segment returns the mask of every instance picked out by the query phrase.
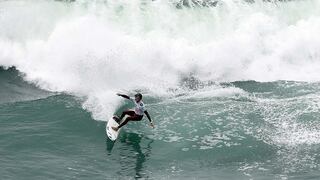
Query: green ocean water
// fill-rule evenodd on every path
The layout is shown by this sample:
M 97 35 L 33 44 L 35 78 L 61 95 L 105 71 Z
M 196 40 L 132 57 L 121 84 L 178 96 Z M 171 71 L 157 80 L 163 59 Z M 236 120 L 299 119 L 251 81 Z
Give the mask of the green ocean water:
M 131 123 L 123 129 L 117 141 L 112 143 L 105 134 L 105 122 L 92 120 L 90 113 L 81 108 L 81 99 L 66 94 L 51 94 L 47 96 L 35 99 L 10 102 L 1 102 L 0 109 L 1 179 L 155 179 L 316 179 L 320 178 L 319 169 L 319 110 L 319 84 L 315 83 L 278 82 L 260 83 L 250 81 L 229 83 L 225 87 L 231 86 L 240 88 L 247 92 L 246 95 L 237 95 L 225 97 L 199 98 L 185 98 L 181 95 L 167 99 L 144 97 L 156 124 L 156 129 L 152 130 L 147 125 L 147 120 Z M 24 89 L 28 92 L 33 91 L 38 94 L 40 90 L 23 81 L 16 70 L 1 70 L 1 87 L 6 87 L 5 91 L 1 91 L 1 99 L 18 97 L 17 92 L 21 95 Z M 131 105 L 125 102 L 118 112 Z

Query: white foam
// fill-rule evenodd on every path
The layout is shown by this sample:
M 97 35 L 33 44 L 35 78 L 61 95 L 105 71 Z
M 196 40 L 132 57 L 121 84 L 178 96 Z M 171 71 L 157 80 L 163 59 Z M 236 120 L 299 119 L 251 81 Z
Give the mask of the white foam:
M 141 4 L 139 0 L 111 2 L 107 5 L 101 2 L 79 1 L 71 4 L 54 2 L 23 1 L 1 2 L 0 31 L 0 64 L 4 66 L 16 66 L 18 70 L 26 74 L 26 80 L 32 81 L 42 88 L 53 91 L 61 91 L 87 97 L 83 107 L 91 111 L 96 119 L 109 119 L 120 100 L 113 95 L 119 90 L 127 92 L 142 88 L 153 94 L 165 94 L 168 88 L 177 88 L 180 77 L 184 74 L 192 74 L 201 80 L 222 81 L 249 80 L 265 81 L 284 80 L 307 81 L 320 81 L 320 39 L 318 34 L 320 30 L 320 2 L 316 0 L 287 2 L 279 4 L 258 2 L 254 4 L 228 0 L 223 1 L 215 8 L 191 8 L 177 9 L 170 2 L 162 1 L 152 1 Z M 296 13 L 299 8 L 309 10 L 302 13 Z M 58 16 L 45 10 L 58 12 Z

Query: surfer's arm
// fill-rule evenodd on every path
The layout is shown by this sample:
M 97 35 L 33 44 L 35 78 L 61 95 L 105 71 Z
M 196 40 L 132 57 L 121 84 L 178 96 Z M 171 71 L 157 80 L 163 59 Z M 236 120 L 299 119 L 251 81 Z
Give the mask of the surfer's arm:
M 148 112 L 149 111 L 144 111 L 144 112 L 146 115 L 150 123 L 151 127 L 155 128 L 154 127 L 153 122 Z
M 146 115 L 150 123 L 152 123 L 151 117 L 150 116 L 148 112 L 146 111 L 143 112 L 146 114 Z
M 129 99 L 130 101 L 130 97 L 126 95 L 117 93 L 117 95 L 122 97 L 126 99 Z

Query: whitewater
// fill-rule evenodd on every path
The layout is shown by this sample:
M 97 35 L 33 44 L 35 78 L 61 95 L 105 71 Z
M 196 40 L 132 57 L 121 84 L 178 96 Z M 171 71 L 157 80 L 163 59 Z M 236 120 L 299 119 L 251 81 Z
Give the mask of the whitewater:
M 288 80 L 299 81 L 319 81 L 320 63 L 319 64 L 320 40 L 317 32 L 320 32 L 319 1 L 314 0 L 285 2 L 269 2 L 257 1 L 253 3 L 229 0 L 219 2 L 216 7 L 198 7 L 177 9 L 173 2 L 161 1 L 78 1 L 69 4 L 53 1 L 1 1 L 0 53 L 1 65 L 5 67 L 14 66 L 25 75 L 25 80 L 33 82 L 42 88 L 53 91 L 66 92 L 88 97 L 88 101 L 84 106 L 93 112 L 97 119 L 104 119 L 112 114 L 117 103 L 114 93 L 120 90 L 129 92 L 136 89 L 140 89 L 156 95 L 166 95 L 169 88 L 179 88 L 179 82 L 186 76 L 192 76 L 202 81 L 226 82 L 247 80 L 264 81 Z

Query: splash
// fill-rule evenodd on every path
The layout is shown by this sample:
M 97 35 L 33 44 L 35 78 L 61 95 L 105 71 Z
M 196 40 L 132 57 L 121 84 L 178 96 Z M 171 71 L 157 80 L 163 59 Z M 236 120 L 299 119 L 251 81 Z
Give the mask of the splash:
M 25 73 L 25 79 L 46 90 L 69 93 L 87 98 L 82 106 L 92 112 L 95 119 L 103 120 L 112 115 L 120 101 L 113 95 L 119 91 L 127 93 L 138 90 L 157 96 L 166 96 L 169 89 L 179 89 L 183 78 L 191 74 L 201 82 L 211 81 L 216 82 L 225 82 L 246 80 L 267 81 L 285 80 L 302 81 L 319 81 L 320 57 L 320 39 L 318 35 L 320 31 L 320 2 L 316 0 L 281 2 L 275 1 L 271 3 L 260 1 L 249 3 L 245 1 L 229 0 L 220 1 L 214 6 L 199 7 L 195 6 L 177 8 L 176 3 L 169 1 L 142 1 L 135 0 L 114 2 L 102 1 L 77 1 L 72 3 L 52 1 L 27 1 L 1 1 L 0 18 L 0 65 L 7 67 L 15 66 L 20 72 Z

